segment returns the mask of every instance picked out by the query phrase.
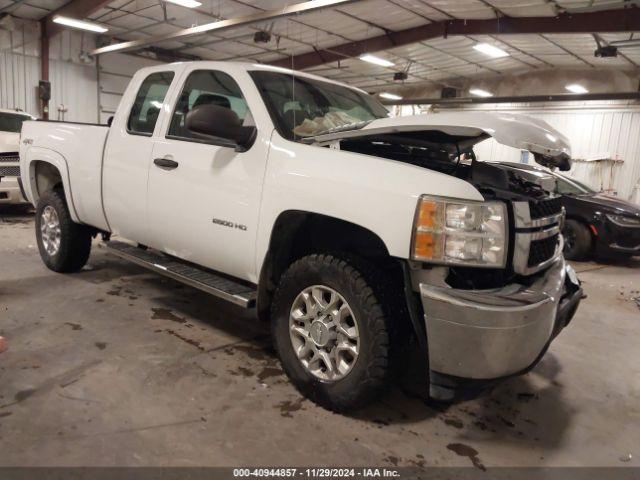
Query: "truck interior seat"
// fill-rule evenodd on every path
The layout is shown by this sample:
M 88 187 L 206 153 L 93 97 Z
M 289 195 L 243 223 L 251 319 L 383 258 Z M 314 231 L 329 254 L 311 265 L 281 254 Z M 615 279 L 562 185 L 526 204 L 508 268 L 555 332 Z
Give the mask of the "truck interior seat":
M 231 105 L 229 99 L 223 96 L 214 94 L 201 94 L 195 101 L 192 108 L 195 108 L 202 105 L 215 105 L 230 109 Z
M 147 111 L 146 116 L 146 120 L 142 126 L 144 132 L 152 133 L 154 129 L 157 120 L 160 112 L 160 108 L 154 106 L 150 106 Z
M 215 105 L 230 109 L 231 105 L 229 99 L 223 96 L 214 94 L 204 93 L 198 96 L 189 110 L 188 104 L 188 95 L 183 95 L 179 101 L 176 110 L 177 115 L 173 116 L 171 123 L 170 131 L 172 135 L 185 138 L 191 138 L 193 136 L 184 123 L 186 118 L 186 114 L 191 110 L 202 105 Z

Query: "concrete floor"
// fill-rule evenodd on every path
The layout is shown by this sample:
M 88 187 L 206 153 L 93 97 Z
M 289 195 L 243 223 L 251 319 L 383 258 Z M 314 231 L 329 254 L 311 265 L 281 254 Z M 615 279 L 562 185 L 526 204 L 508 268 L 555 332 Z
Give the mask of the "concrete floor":
M 0 213 L 0 334 L 8 339 L 9 349 L 0 355 L 0 465 L 68 465 L 239 466 L 254 465 L 467 466 L 473 463 L 489 466 L 640 466 L 640 310 L 633 298 L 640 295 L 640 261 L 625 265 L 576 264 L 588 296 L 570 327 L 560 335 L 538 367 L 526 376 L 507 381 L 485 396 L 438 411 L 397 387 L 373 405 L 351 417 L 332 414 L 301 398 L 286 380 L 269 345 L 268 329 L 239 309 L 109 256 L 95 244 L 89 267 L 77 275 L 58 275 L 47 270 L 39 260 L 31 217 L 5 208 Z

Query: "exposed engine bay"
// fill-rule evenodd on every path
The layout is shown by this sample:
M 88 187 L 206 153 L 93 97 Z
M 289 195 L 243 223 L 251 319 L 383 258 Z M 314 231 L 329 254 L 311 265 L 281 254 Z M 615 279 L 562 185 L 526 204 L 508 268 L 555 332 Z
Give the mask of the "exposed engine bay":
M 399 161 L 444 173 L 467 181 L 474 185 L 486 199 L 499 199 L 517 201 L 545 198 L 551 193 L 543 188 L 544 182 L 532 178 L 524 172 L 504 168 L 490 163 L 478 161 L 472 147 L 490 136 L 474 137 L 456 137 L 436 131 L 396 134 L 385 134 L 349 139 L 340 140 L 340 149 Z
M 512 212 L 515 202 L 528 204 L 534 213 L 538 205 L 542 206 L 554 201 L 554 181 L 552 176 L 541 173 L 532 173 L 478 160 L 472 146 L 490 137 L 486 135 L 479 137 L 458 137 L 434 130 L 417 132 L 389 133 L 340 140 L 339 149 L 403 162 L 436 171 L 462 179 L 474 185 L 486 200 L 504 200 Z M 487 269 L 468 267 L 449 267 L 445 282 L 452 287 L 460 289 L 484 289 L 501 287 L 515 280 L 524 284 L 534 281 L 536 275 L 524 277 L 514 272 L 511 261 L 505 269 Z M 515 229 L 511 228 L 511 244 L 514 239 Z M 538 163 L 544 164 L 544 158 L 535 157 Z

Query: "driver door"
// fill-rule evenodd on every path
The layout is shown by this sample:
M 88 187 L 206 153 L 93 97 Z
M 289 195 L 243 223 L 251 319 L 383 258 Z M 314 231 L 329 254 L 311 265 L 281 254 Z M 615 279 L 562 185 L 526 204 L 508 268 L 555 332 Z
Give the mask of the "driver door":
M 268 150 L 268 146 L 263 142 L 255 142 L 246 152 L 237 152 L 232 148 L 216 145 L 192 133 L 186 128 L 185 121 L 188 112 L 201 105 L 212 104 L 232 109 L 246 125 L 252 125 L 252 116 L 238 83 L 224 71 L 192 68 L 184 73 L 185 81 L 174 102 L 171 116 L 165 123 L 165 133 L 155 140 L 149 172 L 148 199 L 149 225 L 154 248 L 191 262 L 247 280 L 254 272 L 255 242 L 262 185 Z

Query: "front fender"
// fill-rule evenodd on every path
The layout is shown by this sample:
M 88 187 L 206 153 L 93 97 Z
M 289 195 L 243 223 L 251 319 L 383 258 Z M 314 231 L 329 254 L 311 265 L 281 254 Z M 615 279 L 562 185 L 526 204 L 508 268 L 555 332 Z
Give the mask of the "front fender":
M 60 174 L 64 190 L 65 197 L 70 213 L 72 220 L 77 223 L 81 223 L 74 203 L 68 165 L 66 159 L 57 152 L 46 148 L 33 146 L 26 151 L 24 160 L 21 159 L 21 171 L 28 171 L 28 179 L 23 179 L 23 186 L 28 199 L 35 206 L 39 200 L 40 194 L 38 188 L 36 174 L 36 168 L 37 162 L 42 162 L 50 164 L 57 169 Z
M 256 267 L 259 272 L 269 247 L 269 241 L 278 217 L 284 212 L 294 210 L 339 219 L 368 230 L 380 238 L 390 256 L 405 259 L 411 256 L 410 248 L 414 219 L 418 200 L 422 193 L 476 201 L 482 201 L 483 197 L 473 185 L 461 179 L 431 170 L 393 160 L 334 149 L 308 145 L 285 140 L 274 133 L 271 142 L 267 169 L 265 177 L 256 245 Z

